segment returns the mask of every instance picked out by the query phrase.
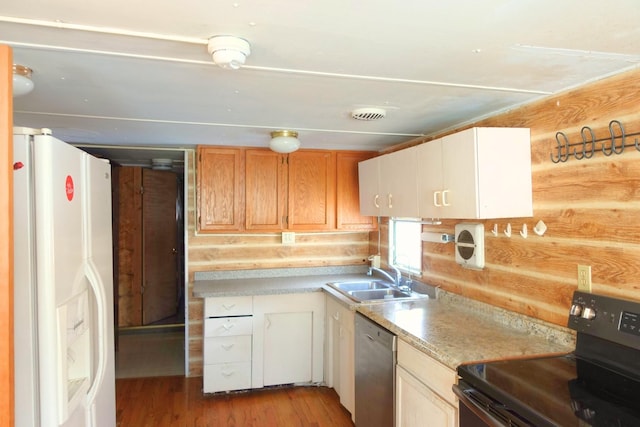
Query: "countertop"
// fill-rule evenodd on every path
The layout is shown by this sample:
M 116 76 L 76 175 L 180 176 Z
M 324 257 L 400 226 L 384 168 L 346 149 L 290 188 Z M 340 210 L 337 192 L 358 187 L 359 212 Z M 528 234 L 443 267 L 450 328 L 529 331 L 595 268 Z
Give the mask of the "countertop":
M 370 318 L 431 357 L 452 369 L 463 363 L 477 361 L 566 353 L 571 352 L 575 347 L 575 337 L 570 330 L 449 293 L 438 290 L 437 297 L 404 302 L 378 302 L 370 304 L 357 304 L 326 285 L 333 281 L 351 280 L 366 277 L 361 273 L 346 273 L 306 275 L 302 276 L 224 278 L 209 280 L 195 280 L 193 295 L 201 298 L 212 297 L 250 295 L 268 295 L 290 293 L 326 291 L 352 309 Z

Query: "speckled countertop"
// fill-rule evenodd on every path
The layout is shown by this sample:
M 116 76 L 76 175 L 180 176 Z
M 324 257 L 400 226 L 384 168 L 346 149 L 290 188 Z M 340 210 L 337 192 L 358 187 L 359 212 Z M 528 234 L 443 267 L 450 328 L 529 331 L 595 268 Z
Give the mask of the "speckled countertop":
M 327 282 L 363 278 L 364 269 L 339 268 L 331 270 L 313 269 L 288 269 L 280 271 L 253 270 L 240 275 L 196 276 L 193 292 L 196 297 L 210 297 L 327 291 L 353 310 L 361 313 L 398 335 L 402 339 L 452 369 L 465 362 L 523 357 L 537 355 L 568 353 L 575 348 L 575 337 L 570 330 L 442 291 L 438 290 L 436 299 L 423 299 L 415 301 L 356 304 L 333 289 L 326 286 Z

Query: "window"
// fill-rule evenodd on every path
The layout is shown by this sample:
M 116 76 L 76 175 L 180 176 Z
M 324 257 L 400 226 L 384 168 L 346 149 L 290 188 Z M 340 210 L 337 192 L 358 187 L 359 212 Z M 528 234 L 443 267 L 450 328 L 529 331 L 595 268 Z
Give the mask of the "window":
M 422 268 L 422 247 L 421 236 L 422 226 L 419 220 L 411 220 L 394 218 L 390 218 L 389 223 L 389 262 L 402 270 L 412 274 L 420 275 Z

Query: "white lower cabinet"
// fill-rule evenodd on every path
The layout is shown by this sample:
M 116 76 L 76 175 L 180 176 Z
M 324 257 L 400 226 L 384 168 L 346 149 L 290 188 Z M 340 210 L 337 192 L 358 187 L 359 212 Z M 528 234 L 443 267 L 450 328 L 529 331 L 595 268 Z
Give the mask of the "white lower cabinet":
M 325 378 L 327 386 L 334 388 L 340 399 L 341 404 L 352 414 L 352 420 L 355 415 L 355 396 L 354 337 L 354 313 L 346 307 L 341 304 L 331 295 L 327 294 L 326 301 Z
M 252 333 L 253 329 L 252 304 L 252 296 L 236 297 L 205 298 L 204 336 L 203 349 L 203 392 L 208 393 L 251 388 Z
M 325 300 L 323 292 L 312 292 L 308 293 L 254 296 L 252 363 L 252 389 L 271 385 L 297 383 L 321 382 L 323 377 L 324 329 Z
M 420 426 L 439 427 L 458 427 L 458 401 L 451 387 L 458 381 L 455 371 L 443 365 L 416 349 L 406 342 L 398 340 L 398 363 L 396 374 L 396 427 L 416 427 Z

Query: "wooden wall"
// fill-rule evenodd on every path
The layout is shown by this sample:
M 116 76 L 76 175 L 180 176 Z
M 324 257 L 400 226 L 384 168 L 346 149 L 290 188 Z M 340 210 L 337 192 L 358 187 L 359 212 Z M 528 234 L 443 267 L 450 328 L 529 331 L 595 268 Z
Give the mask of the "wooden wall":
M 12 200 L 13 192 L 13 169 L 9 166 L 13 165 L 13 130 L 12 117 L 13 113 L 12 80 L 12 53 L 11 48 L 5 45 L 0 45 L 0 213 L 0 226 L 1 244 L 0 253 L 4 254 L 0 258 L 0 426 L 12 426 L 14 422 L 14 347 L 13 342 L 14 334 L 13 311 L 13 204 Z
M 474 126 L 496 126 L 529 127 L 531 131 L 534 217 L 481 221 L 485 224 L 486 266 L 482 271 L 465 270 L 454 262 L 454 246 L 450 244 L 423 243 L 423 280 L 449 291 L 560 325 L 565 325 L 572 293 L 577 287 L 577 264 L 592 266 L 593 292 L 626 298 L 640 300 L 640 153 L 634 147 L 628 148 L 622 154 L 609 157 L 597 152 L 591 159 L 576 160 L 572 156 L 568 161 L 555 164 L 549 158 L 556 148 L 556 132 L 563 131 L 571 142 L 582 142 L 580 133 L 583 126 L 590 126 L 598 138 L 610 138 L 609 123 L 613 120 L 621 121 L 627 134 L 640 132 L 640 69 L 594 83 L 460 128 L 455 131 Z M 453 232 L 456 221 L 449 220 L 438 226 L 424 226 L 425 231 Z M 531 230 L 540 219 L 549 227 L 546 234 L 540 238 Z M 529 235 L 526 240 L 518 234 L 523 224 L 527 224 Z M 513 234 L 509 239 L 503 233 L 507 223 L 511 223 Z M 382 241 L 386 243 L 388 226 L 382 223 Z M 494 154 L 498 158 L 508 161 L 508 152 Z M 496 223 L 500 232 L 496 238 L 490 231 Z M 627 143 L 633 143 L 639 136 L 627 137 Z M 423 141 L 413 140 L 403 146 L 410 146 Z
M 195 272 L 231 270 L 355 265 L 367 263 L 366 259 L 370 251 L 369 244 L 369 232 L 303 233 L 298 231 L 295 236 L 296 244 L 289 246 L 282 246 L 280 233 L 242 234 L 196 234 L 195 192 L 194 151 L 189 151 L 187 160 L 188 184 L 186 224 L 188 236 L 188 286 L 189 364 L 188 376 L 202 376 L 202 334 L 203 300 L 192 295 Z

